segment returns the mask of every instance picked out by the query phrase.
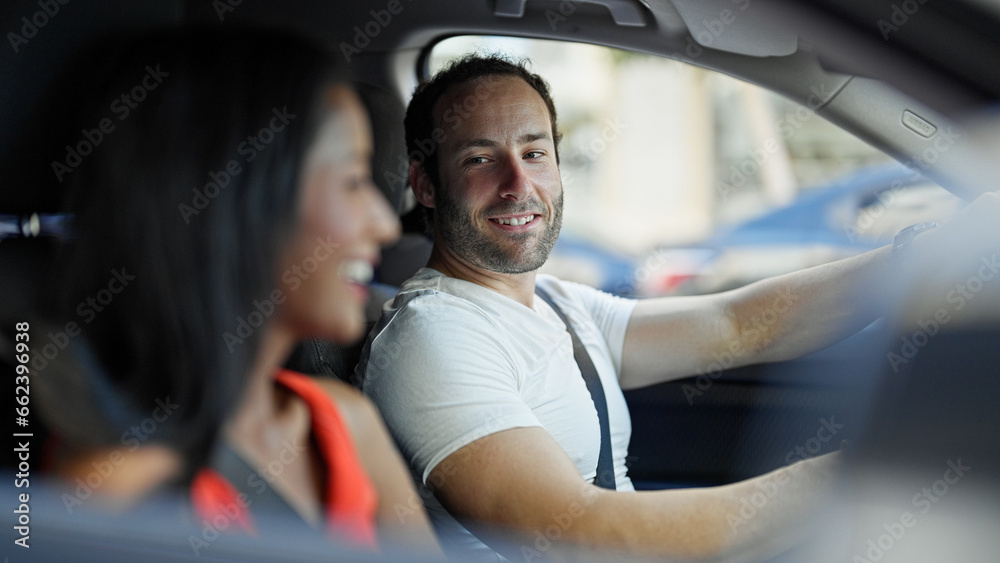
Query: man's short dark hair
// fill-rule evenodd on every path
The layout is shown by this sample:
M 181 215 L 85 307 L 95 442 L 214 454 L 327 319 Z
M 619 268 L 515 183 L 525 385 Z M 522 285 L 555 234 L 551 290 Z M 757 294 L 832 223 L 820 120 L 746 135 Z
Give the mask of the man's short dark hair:
M 561 136 L 558 132 L 556 110 L 546 82 L 538 75 L 530 72 L 524 67 L 528 60 L 512 61 L 499 55 L 484 56 L 471 54 L 454 61 L 430 79 L 419 84 L 408 106 L 404 120 L 406 145 L 410 161 L 416 159 L 435 187 L 440 187 L 440 176 L 438 162 L 438 141 L 448 134 L 434 122 L 434 109 L 441 97 L 451 89 L 488 76 L 512 76 L 521 78 L 537 91 L 543 100 L 549 112 L 556 159 L 558 164 L 558 146 Z M 489 103 L 489 99 L 477 103 Z

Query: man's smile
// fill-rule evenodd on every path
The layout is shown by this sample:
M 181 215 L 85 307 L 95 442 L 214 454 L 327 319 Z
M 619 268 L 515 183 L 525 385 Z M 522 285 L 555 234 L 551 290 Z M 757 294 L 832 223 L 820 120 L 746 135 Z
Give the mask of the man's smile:
M 539 215 L 535 214 L 525 214 L 523 215 L 515 215 L 503 217 L 490 217 L 489 220 L 493 223 L 501 226 L 518 227 L 533 223 Z

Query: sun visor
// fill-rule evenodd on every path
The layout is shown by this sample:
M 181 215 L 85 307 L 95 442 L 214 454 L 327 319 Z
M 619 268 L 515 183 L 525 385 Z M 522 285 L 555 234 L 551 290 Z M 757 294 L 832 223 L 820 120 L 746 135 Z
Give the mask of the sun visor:
M 792 55 L 797 49 L 797 35 L 794 30 L 776 21 L 770 13 L 749 0 L 671 0 L 695 41 L 703 47 L 744 55 L 760 57 Z

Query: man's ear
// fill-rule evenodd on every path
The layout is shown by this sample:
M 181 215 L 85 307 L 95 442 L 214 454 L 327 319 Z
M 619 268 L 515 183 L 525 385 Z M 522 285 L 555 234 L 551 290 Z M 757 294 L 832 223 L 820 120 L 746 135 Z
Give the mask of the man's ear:
M 411 160 L 409 167 L 409 181 L 417 202 L 425 207 L 434 208 L 434 186 L 430 179 L 419 164 L 415 160 Z

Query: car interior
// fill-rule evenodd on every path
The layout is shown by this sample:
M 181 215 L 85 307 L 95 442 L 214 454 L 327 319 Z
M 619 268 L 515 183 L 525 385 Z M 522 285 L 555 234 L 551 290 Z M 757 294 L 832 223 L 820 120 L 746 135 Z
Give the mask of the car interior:
M 1000 129 L 995 110 L 1000 93 L 1000 3 L 978 0 L 931 2 L 912 0 L 472 0 L 464 2 L 275 0 L 183 0 L 48 2 L 57 13 L 33 19 L 45 1 L 4 2 L 0 16 L 9 43 L 0 50 L 0 179 L 0 314 L 4 364 L 13 365 L 7 346 L 14 323 L 31 316 L 35 283 L 65 232 L 67 219 L 59 216 L 59 185 L 49 174 L 52 155 L 38 153 L 38 142 L 66 117 L 58 100 L 74 95 L 56 80 L 75 51 L 102 33 L 182 25 L 279 27 L 318 40 L 339 56 L 359 81 L 359 90 L 371 116 L 374 135 L 373 179 L 404 221 L 404 237 L 385 250 L 367 315 L 371 326 L 400 283 L 425 263 L 431 246 L 406 181 L 402 119 L 408 99 L 418 81 L 430 75 L 434 46 L 454 36 L 514 37 L 596 45 L 673 60 L 744 81 L 789 99 L 967 201 L 998 186 Z M 944 552 L 953 561 L 997 552 L 1000 517 L 1000 422 L 996 318 L 973 325 L 946 327 L 898 371 L 886 361 L 886 352 L 900 342 L 900 324 L 921 294 L 902 292 L 891 314 L 836 345 L 797 360 L 729 369 L 724 360 L 691 378 L 626 392 L 633 427 L 628 471 L 638 490 L 719 485 L 758 475 L 800 459 L 846 448 L 847 462 L 839 496 L 808 536 L 777 560 L 844 560 L 856 555 L 869 560 L 928 561 Z M 919 532 L 873 551 L 889 522 L 910 505 L 910 498 L 958 457 L 973 468 L 965 489 L 934 504 Z M 297 370 L 350 380 L 363 342 L 347 346 L 316 340 L 302 343 L 288 363 Z M 82 533 L 58 549 L 96 543 Z M 947 517 L 969 525 L 948 526 Z

